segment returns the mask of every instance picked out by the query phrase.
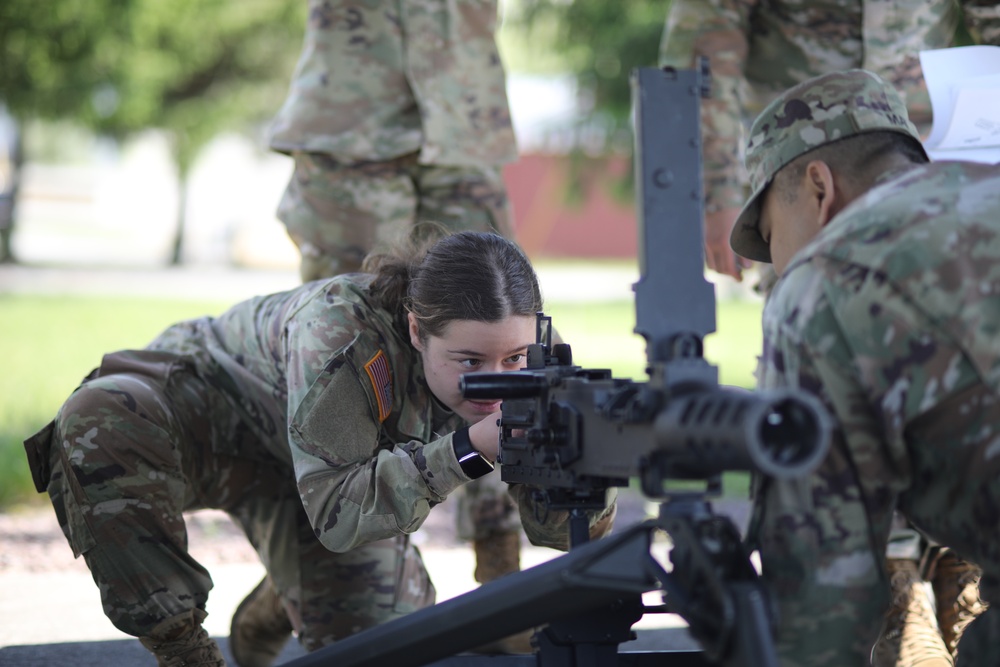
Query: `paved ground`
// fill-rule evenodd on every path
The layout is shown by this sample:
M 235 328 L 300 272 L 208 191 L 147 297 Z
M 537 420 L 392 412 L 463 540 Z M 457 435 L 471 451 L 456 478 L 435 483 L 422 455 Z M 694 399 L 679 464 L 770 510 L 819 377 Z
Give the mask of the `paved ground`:
M 42 506 L 0 516 L 0 667 L 34 667 L 70 664 L 80 667 L 152 665 L 151 657 L 131 638 L 116 630 L 102 614 L 98 593 L 83 562 L 73 559 L 49 508 Z M 205 511 L 188 515 L 191 553 L 210 570 L 216 585 L 209 601 L 206 628 L 227 649 L 228 622 L 236 605 L 263 575 L 263 569 L 237 529 L 222 512 Z M 454 538 L 452 510 L 444 502 L 415 536 L 438 591 L 439 602 L 475 589 L 471 549 Z M 697 651 L 681 618 L 667 614 L 648 615 L 635 626 L 640 639 L 622 646 L 622 650 Z M 620 500 L 619 528 L 643 519 L 652 509 L 640 495 L 626 491 Z M 536 566 L 558 556 L 559 552 L 527 546 L 522 550 L 523 568 Z M 721 503 L 718 510 L 731 515 L 741 526 L 745 521 L 745 503 Z M 656 539 L 651 553 L 666 565 L 670 546 L 665 539 Z M 290 642 L 281 658 L 282 662 L 304 655 L 296 643 Z M 646 604 L 659 604 L 658 595 L 649 594 Z

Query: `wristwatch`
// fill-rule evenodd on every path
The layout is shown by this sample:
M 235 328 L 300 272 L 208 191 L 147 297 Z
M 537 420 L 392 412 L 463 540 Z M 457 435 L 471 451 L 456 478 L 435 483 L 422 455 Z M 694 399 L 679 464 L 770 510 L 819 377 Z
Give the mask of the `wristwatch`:
M 453 447 L 458 461 L 464 473 L 471 479 L 478 479 L 493 471 L 495 467 L 493 463 L 472 446 L 468 427 L 455 431 L 453 435 Z

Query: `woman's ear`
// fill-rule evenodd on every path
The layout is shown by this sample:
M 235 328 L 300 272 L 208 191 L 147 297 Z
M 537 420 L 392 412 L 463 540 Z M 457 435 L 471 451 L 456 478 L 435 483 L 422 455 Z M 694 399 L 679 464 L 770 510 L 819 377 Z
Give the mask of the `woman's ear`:
M 417 351 L 423 351 L 423 344 L 420 335 L 420 330 L 419 323 L 416 317 L 413 313 L 408 311 L 407 314 L 408 329 L 411 343 Z
M 810 198 L 815 204 L 817 228 L 823 228 L 839 211 L 841 206 L 836 204 L 838 193 L 833 173 L 828 164 L 820 160 L 815 160 L 806 165 L 806 181 L 805 185 L 808 190 Z

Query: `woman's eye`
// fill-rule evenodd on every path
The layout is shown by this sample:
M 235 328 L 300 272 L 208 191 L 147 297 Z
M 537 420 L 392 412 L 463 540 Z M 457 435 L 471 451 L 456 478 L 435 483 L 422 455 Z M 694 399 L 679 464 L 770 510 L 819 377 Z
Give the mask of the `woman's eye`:
M 464 359 L 459 362 L 463 367 L 469 368 L 478 368 L 482 364 L 481 360 L 475 359 Z
M 520 364 L 524 360 L 526 355 L 521 353 L 510 356 L 505 361 L 510 364 Z

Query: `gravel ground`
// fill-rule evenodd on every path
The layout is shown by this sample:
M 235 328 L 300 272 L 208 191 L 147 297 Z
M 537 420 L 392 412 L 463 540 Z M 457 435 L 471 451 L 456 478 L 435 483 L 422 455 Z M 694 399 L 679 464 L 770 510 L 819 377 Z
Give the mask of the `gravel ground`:
M 50 506 L 39 504 L 0 514 L 0 572 L 20 571 L 34 573 L 78 568 L 87 571 L 82 559 L 75 560 Z M 186 514 L 190 550 L 193 556 L 206 567 L 221 564 L 258 562 L 257 555 L 239 528 L 224 512 L 215 510 L 203 510 Z M 433 511 L 421 530 L 419 539 L 421 544 L 432 543 L 436 546 L 451 547 L 459 544 L 452 528 L 453 516 L 446 503 Z
M 125 659 L 108 662 L 104 653 L 128 639 L 103 614 L 97 589 L 83 559 L 74 559 L 49 505 L 40 502 L 34 506 L 0 514 L 0 652 L 0 664 L 22 667 L 65 663 L 51 651 L 61 646 L 68 647 L 74 665 L 134 664 Z M 214 637 L 228 637 L 231 616 L 241 600 L 265 572 L 256 555 L 240 531 L 222 511 L 198 511 L 187 516 L 191 555 L 210 571 L 215 585 L 207 605 L 206 629 Z M 437 589 L 439 603 L 474 589 L 478 584 L 473 580 L 474 560 L 471 548 L 455 537 L 452 505 L 446 502 L 437 507 L 414 537 Z M 632 646 L 631 650 L 690 648 L 696 646 L 686 633 L 684 620 L 672 614 L 648 614 L 633 627 L 644 637 L 658 637 L 659 644 Z M 651 508 L 641 495 L 627 490 L 620 495 L 616 532 L 643 519 Z M 559 555 L 557 551 L 523 544 L 522 567 L 531 568 Z M 651 556 L 669 568 L 669 541 L 659 535 L 651 547 Z M 747 503 L 716 503 L 720 512 L 734 515 L 738 523 Z M 97 654 L 90 663 L 74 653 L 76 646 L 89 647 Z M 657 605 L 662 600 L 653 592 L 646 603 Z M 28 657 L 15 660 L 17 650 L 27 651 Z
M 74 559 L 50 506 L 40 503 L 0 514 L 0 572 L 30 572 L 63 571 L 75 569 L 87 571 L 82 559 Z M 203 510 L 187 514 L 190 550 L 193 556 L 207 567 L 217 564 L 257 562 L 257 556 L 239 529 L 223 511 Z M 453 505 L 446 502 L 435 508 L 414 539 L 422 550 L 457 547 L 462 544 L 455 535 Z M 620 494 L 616 526 L 623 527 L 642 520 L 651 509 L 646 500 L 635 492 L 624 489 Z M 741 528 L 746 524 L 746 504 L 738 501 L 720 501 L 715 504 L 720 512 L 730 515 Z

